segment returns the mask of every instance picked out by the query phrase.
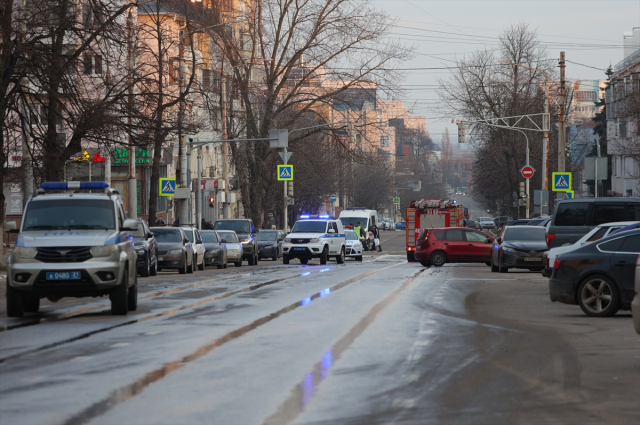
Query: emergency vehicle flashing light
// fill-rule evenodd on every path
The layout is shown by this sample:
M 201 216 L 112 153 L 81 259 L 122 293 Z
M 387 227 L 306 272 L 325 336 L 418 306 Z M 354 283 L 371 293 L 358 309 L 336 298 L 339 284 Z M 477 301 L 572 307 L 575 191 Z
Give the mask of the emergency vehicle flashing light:
M 40 185 L 41 189 L 47 191 L 70 190 L 103 190 L 109 187 L 109 184 L 106 182 L 101 182 L 97 181 L 91 182 L 84 182 L 73 181 L 69 182 L 45 182 Z

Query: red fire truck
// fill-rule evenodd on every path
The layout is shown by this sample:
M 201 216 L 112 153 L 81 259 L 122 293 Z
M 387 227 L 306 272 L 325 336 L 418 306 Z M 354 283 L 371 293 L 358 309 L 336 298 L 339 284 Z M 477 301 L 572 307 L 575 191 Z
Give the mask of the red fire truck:
M 468 217 L 468 212 L 466 208 L 458 204 L 453 200 L 445 198 L 438 199 L 426 199 L 418 201 L 412 200 L 409 206 L 406 210 L 406 242 L 407 260 L 411 262 L 415 261 L 414 254 L 416 247 L 416 241 L 421 230 L 431 228 L 460 227 L 464 226 L 463 220 Z

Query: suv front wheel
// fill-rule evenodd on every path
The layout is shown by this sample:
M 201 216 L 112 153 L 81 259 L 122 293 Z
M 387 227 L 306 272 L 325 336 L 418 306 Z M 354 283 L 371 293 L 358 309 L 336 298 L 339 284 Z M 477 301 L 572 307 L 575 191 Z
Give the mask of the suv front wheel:
M 109 297 L 111 301 L 111 311 L 112 315 L 127 315 L 128 311 L 129 302 L 128 295 L 129 290 L 128 285 L 128 265 L 127 265 L 123 274 L 122 282 L 115 288 L 110 292 Z

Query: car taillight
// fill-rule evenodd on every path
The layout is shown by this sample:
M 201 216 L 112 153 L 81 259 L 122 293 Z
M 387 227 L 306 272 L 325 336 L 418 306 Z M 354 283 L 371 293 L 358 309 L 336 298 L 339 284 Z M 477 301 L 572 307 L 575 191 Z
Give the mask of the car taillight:
M 552 268 L 557 269 L 560 267 L 561 261 L 558 259 L 556 259 L 554 263 L 554 267 Z
M 426 231 L 424 239 L 425 241 L 428 240 L 429 236 L 429 233 L 431 232 L 427 231 Z
M 556 235 L 552 234 L 548 234 L 547 237 L 547 246 L 550 247 L 550 244 L 552 240 L 556 238 Z

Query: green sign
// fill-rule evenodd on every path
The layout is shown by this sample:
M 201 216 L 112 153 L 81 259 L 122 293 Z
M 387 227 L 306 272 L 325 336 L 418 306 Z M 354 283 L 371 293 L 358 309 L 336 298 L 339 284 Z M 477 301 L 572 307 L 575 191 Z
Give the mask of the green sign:
M 129 149 L 115 149 L 114 154 L 114 164 L 118 165 L 119 164 L 124 165 L 129 163 Z M 149 149 L 145 148 L 138 148 L 135 152 L 135 164 L 150 164 L 150 160 Z
M 400 204 L 400 198 L 398 197 L 394 197 L 393 200 L 393 204 L 398 205 Z

